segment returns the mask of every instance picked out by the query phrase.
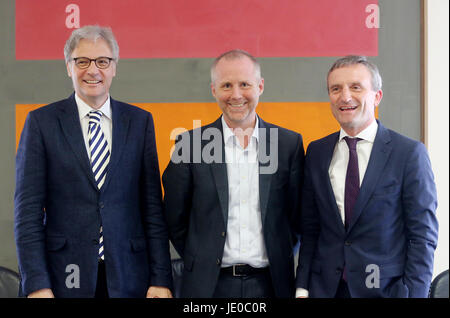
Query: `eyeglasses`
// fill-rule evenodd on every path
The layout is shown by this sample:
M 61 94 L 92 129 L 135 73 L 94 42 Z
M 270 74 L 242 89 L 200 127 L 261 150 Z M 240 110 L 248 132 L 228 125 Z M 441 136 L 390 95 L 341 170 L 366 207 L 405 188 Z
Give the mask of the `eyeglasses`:
M 99 57 L 95 59 L 91 59 L 86 57 L 77 57 L 70 59 L 74 61 L 76 66 L 81 69 L 86 69 L 90 66 L 92 61 L 94 61 L 96 66 L 100 69 L 105 69 L 109 67 L 111 62 L 115 59 L 108 57 Z

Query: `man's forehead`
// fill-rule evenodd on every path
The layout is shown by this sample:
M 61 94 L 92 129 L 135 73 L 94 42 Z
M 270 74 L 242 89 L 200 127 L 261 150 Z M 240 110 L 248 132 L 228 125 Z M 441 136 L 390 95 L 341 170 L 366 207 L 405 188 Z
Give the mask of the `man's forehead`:
M 364 65 L 360 64 L 350 64 L 352 65 L 347 65 L 334 69 L 330 74 L 330 76 L 337 74 L 350 76 L 351 75 L 358 76 L 362 76 L 369 75 L 370 77 L 370 72 L 368 68 Z
M 217 79 L 222 78 L 230 77 L 237 78 L 241 78 L 243 79 L 256 77 L 256 70 L 254 65 L 252 61 L 247 58 L 249 60 L 247 61 L 236 59 L 221 62 L 222 60 L 216 65 L 215 71 Z
M 240 56 L 242 57 L 227 58 L 223 58 L 219 61 L 218 62 L 216 66 L 216 70 L 220 69 L 221 70 L 234 69 L 239 68 L 243 65 L 254 68 L 254 63 L 249 58 L 245 56 Z
M 84 38 L 80 39 L 80 40 L 73 51 L 83 49 L 87 50 L 98 49 L 106 49 L 110 51 L 112 51 L 107 42 L 102 38 L 101 37 L 94 39 Z
M 345 66 L 338 68 L 334 70 L 329 74 L 328 81 L 330 81 L 358 82 L 371 81 L 371 73 L 364 65 L 358 64 L 354 65 Z

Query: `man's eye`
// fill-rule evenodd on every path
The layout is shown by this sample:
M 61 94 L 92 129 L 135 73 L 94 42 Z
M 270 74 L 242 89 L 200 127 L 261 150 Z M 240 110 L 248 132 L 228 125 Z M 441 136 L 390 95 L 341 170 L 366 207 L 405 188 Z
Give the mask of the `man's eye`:
M 97 59 L 97 64 L 101 66 L 107 66 L 109 64 L 109 60 L 107 59 L 99 59 L 98 61 Z
M 86 66 L 89 62 L 85 60 L 79 60 L 76 62 L 78 66 Z

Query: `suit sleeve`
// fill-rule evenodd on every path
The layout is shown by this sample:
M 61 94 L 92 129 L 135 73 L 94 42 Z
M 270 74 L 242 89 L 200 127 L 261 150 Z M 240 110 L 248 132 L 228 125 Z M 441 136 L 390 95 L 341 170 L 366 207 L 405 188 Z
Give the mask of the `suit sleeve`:
M 184 258 L 184 251 L 186 236 L 188 230 L 189 214 L 191 206 L 193 183 L 189 163 L 173 159 L 180 154 L 183 159 L 183 152 L 191 147 L 183 147 L 183 137 L 188 138 L 189 134 L 184 134 L 178 137 L 172 157 L 163 175 L 162 179 L 165 193 L 164 200 L 164 208 L 165 216 L 169 226 L 170 238 L 175 248 L 181 257 Z M 189 159 L 189 155 L 188 157 L 184 159 Z
M 317 241 L 320 233 L 320 223 L 318 209 L 315 200 L 315 193 L 312 181 L 312 170 L 311 147 L 310 145 L 306 154 L 304 174 L 304 182 L 302 188 L 301 208 L 300 227 L 301 239 L 296 278 L 296 288 L 309 289 L 309 280 L 311 268 L 311 265 L 317 245 Z
M 425 146 L 419 142 L 409 156 L 405 167 L 403 185 L 402 198 L 403 210 L 406 228 L 407 248 L 407 256 L 404 277 L 404 282 L 407 286 L 409 290 L 409 297 L 427 297 L 432 276 L 434 252 L 437 245 L 438 231 L 438 225 L 435 213 L 437 206 L 437 197 L 433 174 L 430 161 Z
M 14 228 L 20 275 L 21 275 L 21 286 L 23 295 L 27 295 L 34 291 L 45 288 L 51 288 L 51 283 L 48 271 L 46 258 L 45 235 L 45 214 L 47 158 L 43 138 L 36 119 L 32 111 L 27 117 L 22 133 L 16 157 L 16 186 L 14 200 Z
M 295 244 L 296 246 L 300 238 L 300 216 L 301 190 L 303 182 L 304 172 L 304 156 L 305 158 L 302 136 L 298 135 L 294 156 L 292 161 L 290 174 L 289 195 L 288 197 L 291 205 L 289 209 L 290 213 L 290 222 L 292 230 L 294 246 Z
M 144 182 L 143 189 L 144 193 L 145 207 L 143 211 L 143 221 L 148 243 L 148 251 L 150 263 L 150 286 L 163 286 L 168 288 L 172 288 L 172 280 L 168 234 L 167 225 L 164 218 L 162 207 L 162 195 L 158 160 L 157 153 L 153 120 L 151 114 L 149 114 L 146 131 L 146 136 L 144 156 Z

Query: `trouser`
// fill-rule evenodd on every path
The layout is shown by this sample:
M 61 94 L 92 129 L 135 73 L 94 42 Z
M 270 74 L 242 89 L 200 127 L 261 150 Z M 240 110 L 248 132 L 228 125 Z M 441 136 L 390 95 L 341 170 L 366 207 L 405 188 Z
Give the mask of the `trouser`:
M 109 298 L 107 287 L 106 275 L 105 266 L 105 262 L 101 260 L 100 259 L 98 267 L 97 282 L 95 294 L 95 298 Z
M 248 273 L 234 273 L 230 268 L 221 270 L 217 285 L 213 297 L 216 298 L 271 298 L 275 297 L 270 272 L 268 266 L 264 269 L 257 269 L 257 271 L 252 271 Z

